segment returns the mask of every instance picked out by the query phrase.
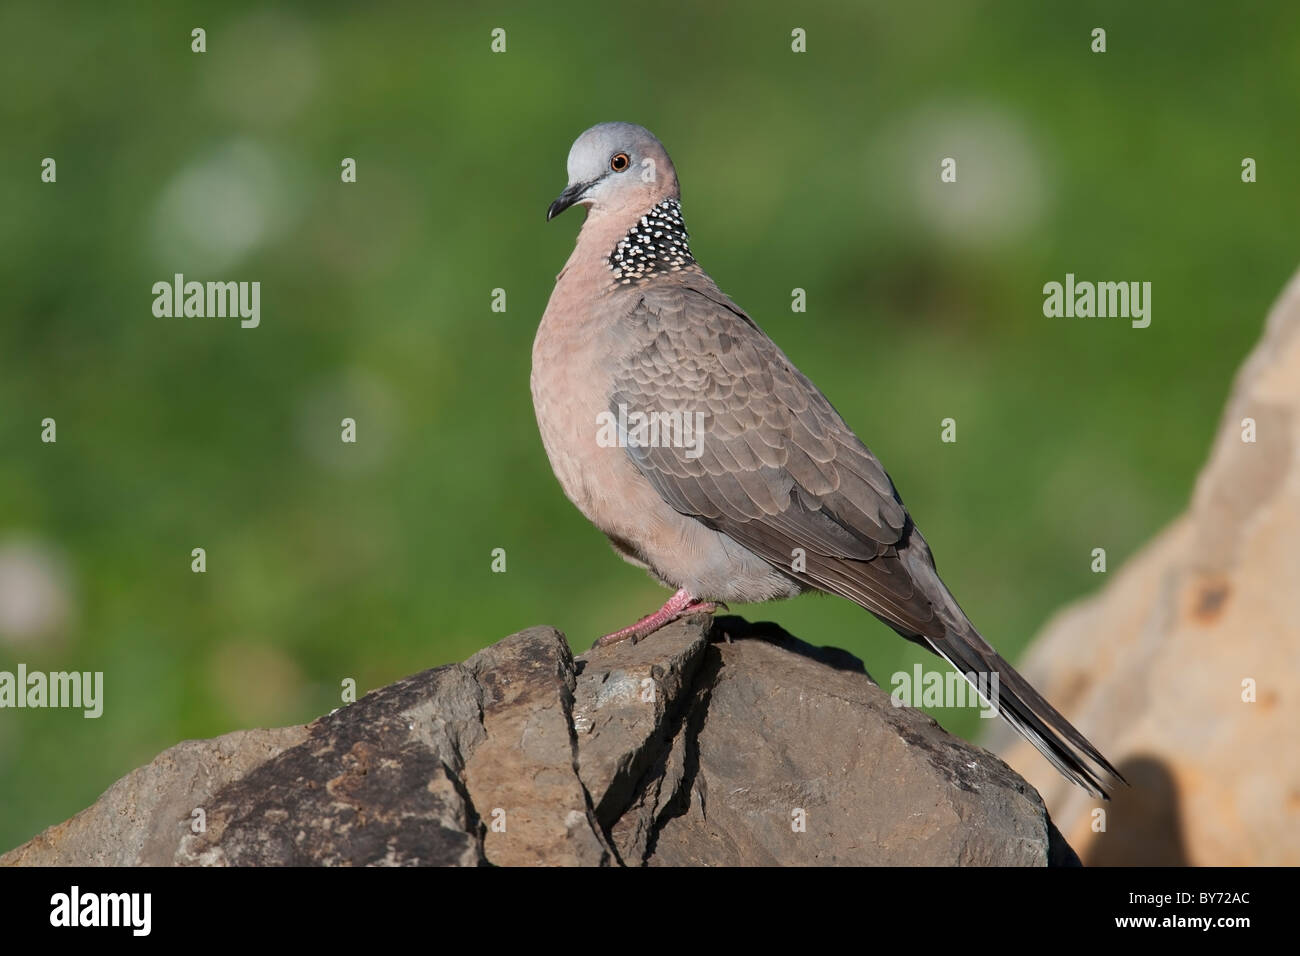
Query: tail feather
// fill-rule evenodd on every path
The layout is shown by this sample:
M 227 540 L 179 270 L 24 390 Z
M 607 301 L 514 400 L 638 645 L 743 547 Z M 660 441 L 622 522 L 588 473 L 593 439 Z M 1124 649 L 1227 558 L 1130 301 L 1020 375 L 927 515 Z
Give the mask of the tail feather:
M 1044 698 L 972 628 L 968 634 L 950 630 L 940 639 L 921 638 L 925 644 L 959 671 L 983 697 L 983 693 L 972 675 L 997 675 L 998 701 L 986 701 L 1065 776 L 1097 798 L 1108 799 L 1114 781 L 1127 782 L 1094 745 Z
M 930 649 L 957 669 L 983 698 L 979 677 L 997 675 L 998 701 L 987 701 L 1066 777 L 1096 797 L 1109 800 L 1108 788 L 1125 779 L 1088 740 L 981 637 L 940 578 L 926 541 L 909 519 L 905 539 L 894 549 L 868 561 L 826 556 L 809 551 L 806 573 L 794 577 L 814 586 L 849 599 L 876 615 L 903 637 Z

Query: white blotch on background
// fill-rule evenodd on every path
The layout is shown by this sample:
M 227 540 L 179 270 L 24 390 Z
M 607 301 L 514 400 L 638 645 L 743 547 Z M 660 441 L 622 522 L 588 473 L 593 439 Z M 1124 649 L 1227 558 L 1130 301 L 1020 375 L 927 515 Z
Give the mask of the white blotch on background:
M 903 218 L 911 218 L 948 238 L 976 244 L 1020 238 L 1035 226 L 1044 215 L 1047 197 L 1039 152 L 1031 140 L 1025 124 L 1017 115 L 999 107 L 977 104 L 964 107 L 931 107 L 913 114 L 881 137 L 889 145 L 890 165 L 905 188 L 898 191 L 895 200 L 908 204 Z M 940 161 L 948 156 L 956 160 L 957 182 L 947 183 L 940 181 Z
M 65 632 L 72 617 L 73 605 L 70 575 L 63 560 L 50 548 L 32 540 L 10 539 L 0 543 L 0 642 L 13 646 L 40 643 L 57 637 Z
M 155 258 L 164 269 L 185 272 L 187 280 L 231 279 L 219 274 L 286 229 L 298 215 L 300 191 L 284 160 L 256 141 L 243 139 L 227 142 L 182 168 L 161 190 L 153 215 L 152 236 Z

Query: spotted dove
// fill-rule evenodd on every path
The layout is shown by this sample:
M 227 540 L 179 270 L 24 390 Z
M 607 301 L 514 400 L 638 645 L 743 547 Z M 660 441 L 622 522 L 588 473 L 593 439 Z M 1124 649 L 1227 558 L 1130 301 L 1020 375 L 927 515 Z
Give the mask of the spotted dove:
M 588 208 L 575 248 L 558 278 L 534 341 L 531 387 L 543 444 L 565 494 L 627 560 L 646 569 L 676 592 L 661 610 L 598 643 L 645 636 L 676 617 L 728 601 L 755 602 L 788 597 L 813 589 L 840 595 L 870 611 L 903 636 L 944 658 L 967 678 L 997 676 L 997 700 L 988 702 L 1068 778 L 1099 797 L 1118 773 L 1101 753 L 982 639 L 939 577 L 930 550 L 881 464 L 814 385 L 740 307 L 730 300 L 696 262 L 690 250 L 675 169 L 662 144 L 644 127 L 605 122 L 582 133 L 568 155 L 568 185 L 547 211 L 548 220 L 575 204 Z

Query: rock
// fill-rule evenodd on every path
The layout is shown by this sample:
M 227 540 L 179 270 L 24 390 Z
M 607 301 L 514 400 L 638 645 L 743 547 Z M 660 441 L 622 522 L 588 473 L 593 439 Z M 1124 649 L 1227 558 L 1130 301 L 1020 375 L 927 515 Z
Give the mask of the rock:
M 775 627 L 701 616 L 671 625 L 644 642 L 594 650 L 575 659 L 559 631 L 537 627 L 511 636 L 467 660 L 408 677 L 304 727 L 248 732 L 179 745 L 115 784 L 93 807 L 0 858 L 3 864 L 306 865 L 694 865 L 765 864 L 1024 865 L 1077 864 L 1033 789 L 994 756 L 950 736 L 922 712 L 894 707 L 854 658 L 841 651 L 812 648 Z
M 205 808 L 206 832 L 185 834 L 174 856 L 176 865 L 473 865 L 481 860 L 479 823 L 461 782 L 467 756 L 483 738 L 484 690 L 463 665 L 452 665 L 409 677 L 308 725 L 306 740 L 276 755 L 215 792 Z
M 271 730 L 239 731 L 208 740 L 181 742 L 113 784 L 95 804 L 0 858 L 1 865 L 171 866 L 178 844 L 191 830 L 194 809 L 204 807 L 215 792 L 238 780 L 282 752 L 301 743 L 307 735 L 306 728 L 298 726 Z
M 921 711 L 893 706 L 889 696 L 868 678 L 860 662 L 837 651 L 820 651 L 781 633 L 776 641 L 747 639 L 709 647 L 688 719 L 678 732 L 687 773 L 667 800 L 660 797 L 658 834 L 646 861 L 654 865 L 1044 865 L 1049 849 L 1047 821 L 1035 794 L 1007 767 L 947 733 Z M 744 633 L 744 621 L 723 618 L 722 625 Z
M 532 628 L 481 651 L 465 664 L 484 691 L 482 719 L 485 737 L 466 762 L 462 776 L 470 798 L 488 824 L 483 840 L 483 855 L 497 865 L 547 864 L 560 865 L 596 865 L 610 863 L 610 854 L 601 828 L 596 823 L 591 800 L 578 774 L 578 748 L 574 728 L 573 694 L 576 683 L 576 666 L 563 636 L 552 628 Z
M 1294 743 L 1300 720 L 1300 360 L 1300 275 L 1296 276 L 1272 310 L 1262 339 L 1238 373 L 1210 457 L 1199 477 L 1189 509 L 1121 569 L 1098 595 L 1060 612 L 1036 639 L 1021 671 L 1120 768 L 1130 782 L 1104 810 L 1105 832 L 1094 832 L 1094 812 L 1102 805 L 1066 784 L 1018 738 L 999 727 L 991 739 L 996 750 L 1038 787 L 1067 837 L 1087 863 L 1165 865 L 1300 865 L 1300 750 Z
M 613 836 L 624 862 L 642 860 L 653 831 L 660 792 L 672 792 L 680 783 L 684 769 L 680 759 L 669 767 L 667 747 L 679 724 L 708 644 L 703 618 L 694 624 L 672 626 L 635 645 L 629 641 L 586 654 L 577 689 L 574 724 L 579 746 L 579 770 L 582 781 L 592 795 L 600 795 L 596 807 L 598 821 Z

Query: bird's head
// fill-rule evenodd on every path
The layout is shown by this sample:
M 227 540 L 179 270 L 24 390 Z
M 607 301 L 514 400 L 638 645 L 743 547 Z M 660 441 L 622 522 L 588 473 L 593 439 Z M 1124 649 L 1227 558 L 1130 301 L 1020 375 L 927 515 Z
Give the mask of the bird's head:
M 675 170 L 662 144 L 645 128 L 628 123 L 610 122 L 594 126 L 582 133 L 573 144 L 567 159 L 568 185 L 547 210 L 548 221 L 572 205 L 585 205 L 593 214 L 614 213 L 640 214 L 663 200 L 680 196 Z

